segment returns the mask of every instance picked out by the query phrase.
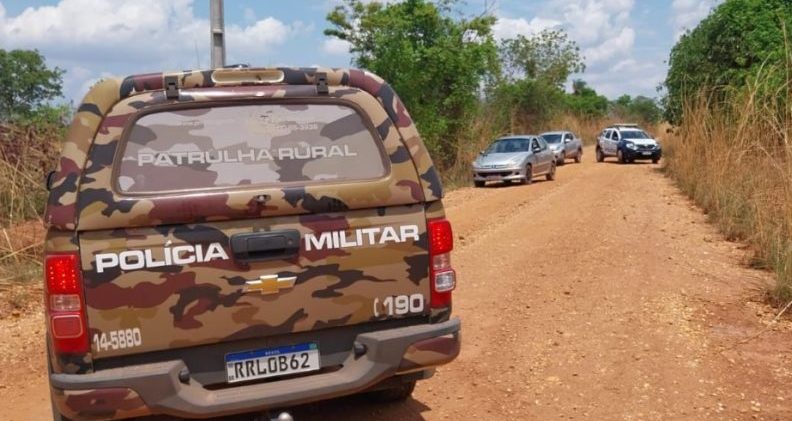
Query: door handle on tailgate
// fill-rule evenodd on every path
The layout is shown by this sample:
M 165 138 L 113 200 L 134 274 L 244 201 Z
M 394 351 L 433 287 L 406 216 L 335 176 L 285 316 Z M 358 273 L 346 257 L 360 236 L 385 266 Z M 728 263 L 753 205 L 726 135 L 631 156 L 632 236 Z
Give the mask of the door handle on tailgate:
M 230 239 L 231 247 L 235 259 L 243 261 L 256 261 L 281 260 L 293 258 L 298 255 L 300 247 L 300 233 L 296 230 L 281 230 L 275 231 L 244 233 L 232 235 Z

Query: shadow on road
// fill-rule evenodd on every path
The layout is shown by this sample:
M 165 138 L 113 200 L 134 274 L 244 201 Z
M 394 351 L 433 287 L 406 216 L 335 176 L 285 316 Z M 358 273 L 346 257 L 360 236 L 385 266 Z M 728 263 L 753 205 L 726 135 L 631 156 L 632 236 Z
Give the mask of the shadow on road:
M 526 186 L 529 184 L 515 182 L 511 183 L 497 182 L 491 182 L 480 188 L 487 189 L 493 189 L 506 188 L 515 187 Z M 532 182 L 532 184 L 548 182 L 545 178 L 535 178 Z
M 356 395 L 323 402 L 305 405 L 291 409 L 291 413 L 296 421 L 369 420 L 424 420 L 422 413 L 431 409 L 421 402 L 411 398 L 403 402 L 393 403 L 381 403 L 373 402 L 364 395 Z
M 635 161 L 627 163 L 620 163 L 616 160 L 606 160 L 601 163 L 607 164 L 622 165 L 660 165 L 652 163 L 650 160 L 645 160 Z
M 321 402 L 303 405 L 286 409 L 296 421 L 324 421 L 375 420 L 394 421 L 411 420 L 420 421 L 425 419 L 422 413 L 432 410 L 423 403 L 411 398 L 406 401 L 397 403 L 378 403 L 372 401 L 364 395 L 355 395 Z M 266 417 L 254 414 L 247 414 L 213 419 L 215 421 L 264 421 Z M 277 416 L 280 411 L 274 411 L 272 416 Z

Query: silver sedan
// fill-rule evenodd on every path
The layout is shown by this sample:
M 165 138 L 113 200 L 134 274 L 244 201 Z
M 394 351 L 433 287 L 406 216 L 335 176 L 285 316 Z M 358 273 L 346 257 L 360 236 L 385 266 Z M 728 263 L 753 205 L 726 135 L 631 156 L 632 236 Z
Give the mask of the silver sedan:
M 555 155 L 546 142 L 540 137 L 533 135 L 515 135 L 495 140 L 486 150 L 481 152 L 472 165 L 475 187 L 483 187 L 487 181 L 492 181 L 509 183 L 514 182 L 530 184 L 535 176 L 545 176 L 547 180 L 554 180 L 556 171 Z
M 583 151 L 583 145 L 581 139 L 571 131 L 554 131 L 552 132 L 545 132 L 540 135 L 548 144 L 551 150 L 553 150 L 558 165 L 563 165 L 567 159 L 573 159 L 577 163 L 581 162 Z

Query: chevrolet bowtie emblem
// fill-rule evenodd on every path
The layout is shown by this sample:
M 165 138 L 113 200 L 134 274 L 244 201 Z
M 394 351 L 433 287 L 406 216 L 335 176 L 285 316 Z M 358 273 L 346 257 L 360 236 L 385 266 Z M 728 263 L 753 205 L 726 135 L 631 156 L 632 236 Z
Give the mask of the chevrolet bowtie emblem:
M 264 295 L 277 294 L 282 289 L 292 288 L 294 285 L 296 280 L 296 276 L 284 277 L 279 277 L 276 275 L 263 275 L 257 280 L 246 281 L 246 287 L 244 292 L 258 292 Z

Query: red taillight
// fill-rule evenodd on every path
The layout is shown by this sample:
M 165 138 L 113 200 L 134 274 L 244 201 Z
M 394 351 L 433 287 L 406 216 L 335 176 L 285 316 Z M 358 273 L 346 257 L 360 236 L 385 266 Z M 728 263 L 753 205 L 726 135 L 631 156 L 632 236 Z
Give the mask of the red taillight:
M 66 354 L 86 353 L 89 349 L 87 326 L 83 305 L 83 296 L 79 257 L 76 253 L 48 255 L 45 260 L 46 304 L 51 338 L 56 352 Z
M 64 294 L 75 293 L 80 290 L 80 275 L 78 263 L 79 261 L 77 254 L 60 254 L 58 255 L 51 255 L 46 258 L 46 273 L 47 289 L 50 294 Z
M 447 253 L 453 250 L 453 234 L 450 222 L 445 219 L 438 219 L 428 221 L 429 242 L 430 252 L 435 255 Z
M 431 264 L 430 268 L 431 290 L 431 308 L 445 308 L 451 306 L 451 294 L 456 285 L 456 278 L 455 271 L 452 269 L 450 252 L 453 250 L 453 234 L 450 222 L 444 219 L 428 220 L 429 251 Z

